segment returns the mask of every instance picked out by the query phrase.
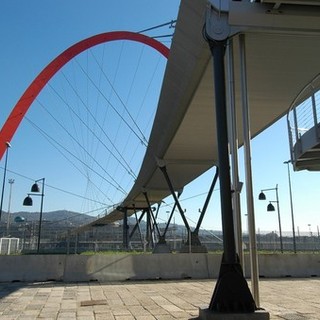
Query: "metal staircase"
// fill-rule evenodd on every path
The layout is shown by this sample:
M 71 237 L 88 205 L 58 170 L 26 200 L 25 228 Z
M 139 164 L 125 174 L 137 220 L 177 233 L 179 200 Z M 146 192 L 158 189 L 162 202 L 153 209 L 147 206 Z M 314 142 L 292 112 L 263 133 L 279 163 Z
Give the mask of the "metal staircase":
M 287 115 L 287 119 L 289 139 L 291 159 L 295 171 L 303 170 L 316 171 L 320 171 L 320 122 L 319 124 L 320 116 L 320 74 L 315 78 L 301 91 L 292 104 Z

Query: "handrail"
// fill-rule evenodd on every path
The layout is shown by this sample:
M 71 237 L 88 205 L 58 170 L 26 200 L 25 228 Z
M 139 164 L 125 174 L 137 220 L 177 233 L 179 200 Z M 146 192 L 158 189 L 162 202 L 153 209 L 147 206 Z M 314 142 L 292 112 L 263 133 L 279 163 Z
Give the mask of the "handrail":
M 293 101 L 288 111 L 287 116 L 287 124 L 289 140 L 290 152 L 291 160 L 293 164 L 296 162 L 295 155 L 295 146 L 301 144 L 301 139 L 304 134 L 313 128 L 317 128 L 320 118 L 320 73 L 314 79 L 303 88 Z M 319 130 L 314 130 L 317 139 L 320 138 L 319 134 Z

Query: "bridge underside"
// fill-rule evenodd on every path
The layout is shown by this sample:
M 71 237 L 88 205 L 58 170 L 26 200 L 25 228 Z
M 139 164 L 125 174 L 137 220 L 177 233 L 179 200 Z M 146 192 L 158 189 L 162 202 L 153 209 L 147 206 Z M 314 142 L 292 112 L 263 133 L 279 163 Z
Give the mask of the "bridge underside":
M 165 165 L 175 190 L 180 189 L 217 163 L 217 145 L 216 134 L 212 59 L 208 44 L 203 38 L 202 31 L 205 21 L 207 2 L 203 0 L 182 0 L 157 110 L 148 148 L 136 183 L 121 205 L 125 207 L 148 207 L 143 192 L 147 192 L 150 203 L 156 203 L 171 194 L 166 181 L 158 165 Z M 243 142 L 242 133 L 239 44 L 239 34 L 244 34 L 246 43 L 246 61 L 251 128 L 251 135 L 255 136 L 285 115 L 297 93 L 319 73 L 320 41 L 319 16 L 310 6 L 298 10 L 290 6 L 280 6 L 281 12 L 274 9 L 274 5 L 239 1 L 230 1 L 229 24 L 236 27 L 233 35 L 235 74 L 235 94 L 239 144 Z M 106 224 L 123 218 L 123 212 L 115 209 L 94 223 Z M 132 214 L 134 210 L 129 210 L 128 215 Z M 286 137 L 274 137 L 284 139 Z

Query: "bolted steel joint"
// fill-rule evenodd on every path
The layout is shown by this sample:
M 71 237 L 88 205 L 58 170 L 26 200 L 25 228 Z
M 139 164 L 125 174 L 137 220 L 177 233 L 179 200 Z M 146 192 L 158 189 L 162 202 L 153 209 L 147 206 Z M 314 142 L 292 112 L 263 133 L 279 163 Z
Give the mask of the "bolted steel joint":
M 208 40 L 218 41 L 222 41 L 227 39 L 230 35 L 231 34 L 231 30 L 230 26 L 228 22 L 228 13 L 227 11 L 223 11 L 208 3 L 206 15 L 205 31 L 205 35 Z

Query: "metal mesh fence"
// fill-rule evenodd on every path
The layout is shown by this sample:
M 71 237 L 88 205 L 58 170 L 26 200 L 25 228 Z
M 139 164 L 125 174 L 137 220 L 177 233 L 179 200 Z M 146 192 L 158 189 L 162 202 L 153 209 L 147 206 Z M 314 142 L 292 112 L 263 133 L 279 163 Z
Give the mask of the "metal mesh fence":
M 123 227 L 120 223 L 97 227 L 80 233 L 75 232 L 76 229 L 69 226 L 62 227 L 54 224 L 45 222 L 42 226 L 42 230 L 40 240 L 40 253 L 53 254 L 69 254 L 89 252 L 114 251 L 120 251 L 125 250 L 123 238 Z M 37 252 L 39 234 L 38 236 L 39 225 L 37 221 L 30 223 L 22 223 L 10 228 L 10 235 L 7 234 L 7 230 L 4 223 L 0 223 L 1 245 L 1 254 L 14 254 L 18 253 L 25 254 Z M 282 241 L 284 251 L 293 251 L 295 241 L 297 251 L 320 252 L 320 234 L 309 231 L 303 232 L 297 231 L 294 239 L 291 232 L 282 232 Z M 280 237 L 278 233 L 274 231 L 268 232 L 269 231 L 261 232 L 258 230 L 257 236 L 257 250 L 276 252 L 280 251 Z M 137 232 L 129 239 L 129 250 L 140 251 L 147 251 L 152 249 L 159 239 L 156 234 L 148 240 L 146 230 L 142 228 L 141 233 Z M 172 251 L 179 251 L 182 247 L 188 243 L 188 235 L 185 229 L 180 226 L 171 226 L 166 235 L 166 242 Z M 203 230 L 199 232 L 199 239 L 208 251 L 223 251 L 223 236 L 221 231 L 209 231 Z M 249 250 L 249 239 L 248 234 L 243 234 L 243 244 L 244 250 Z M 129 232 L 133 229 L 134 225 L 129 225 Z M 7 250 L 10 242 L 11 249 Z

